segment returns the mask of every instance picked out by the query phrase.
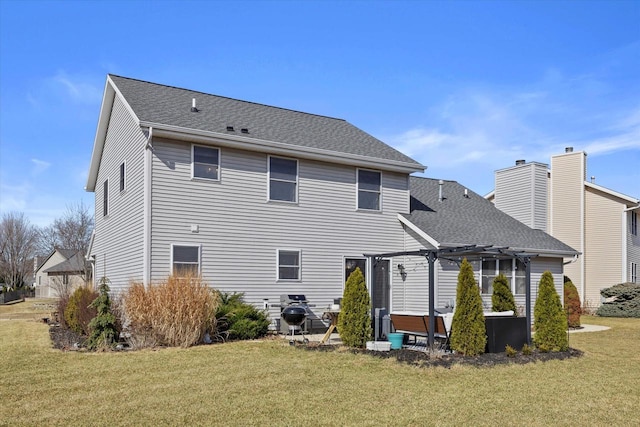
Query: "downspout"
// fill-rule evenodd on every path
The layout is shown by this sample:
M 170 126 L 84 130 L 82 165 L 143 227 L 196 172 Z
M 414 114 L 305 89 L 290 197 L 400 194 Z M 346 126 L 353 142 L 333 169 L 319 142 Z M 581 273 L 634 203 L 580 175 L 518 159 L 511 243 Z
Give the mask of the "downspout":
M 153 127 L 148 127 L 148 138 L 145 147 L 144 157 L 143 186 L 143 274 L 143 282 L 144 286 L 149 286 L 151 279 L 151 196 L 152 174 L 152 160 L 153 148 L 152 144 L 153 134 Z
M 622 251 L 621 255 L 622 263 L 622 283 L 625 283 L 629 281 L 628 268 L 627 269 L 628 253 L 627 236 L 628 230 L 627 226 L 628 222 L 627 217 L 627 212 L 635 210 L 640 208 L 640 204 L 629 208 L 623 209 L 622 214 L 622 236 L 621 243 Z

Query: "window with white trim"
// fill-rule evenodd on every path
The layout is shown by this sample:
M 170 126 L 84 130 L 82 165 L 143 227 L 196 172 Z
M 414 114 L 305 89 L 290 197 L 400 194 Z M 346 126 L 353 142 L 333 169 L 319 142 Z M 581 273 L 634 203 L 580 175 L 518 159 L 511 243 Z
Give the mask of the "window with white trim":
M 103 216 L 108 216 L 108 187 L 109 189 L 108 183 L 108 179 L 104 181 L 103 188 Z
M 278 280 L 300 280 L 300 250 L 277 250 L 278 272 Z
M 269 159 L 269 200 L 276 201 L 297 202 L 298 168 L 298 161 L 294 159 L 289 159 L 270 156 Z
M 125 189 L 125 163 L 123 162 L 120 166 L 120 192 L 123 192 Z
M 637 264 L 632 262 L 631 265 L 631 273 L 630 282 L 633 283 L 638 283 L 637 276 Z
M 493 281 L 499 274 L 503 274 L 507 279 L 509 287 L 514 295 L 524 295 L 526 292 L 526 270 L 525 265 L 522 261 L 515 259 L 496 259 L 488 258 L 482 260 L 481 281 L 481 293 L 485 295 L 491 295 L 493 292 Z
M 367 266 L 367 258 L 345 258 L 345 269 L 344 282 L 346 283 L 349 277 L 356 269 L 356 268 L 360 268 L 362 274 L 365 278 L 366 282 Z
M 220 150 L 216 148 L 196 145 L 192 145 L 192 177 L 211 180 L 219 180 L 219 172 Z
M 376 171 L 358 169 L 357 174 L 358 198 L 358 209 L 380 211 L 381 187 L 381 173 Z
M 638 234 L 638 227 L 637 214 L 635 211 L 631 211 L 631 234 L 635 236 L 639 235 Z
M 200 255 L 201 249 L 200 245 L 187 245 L 173 244 L 171 247 L 171 254 L 172 274 L 181 277 L 190 275 L 193 276 L 197 276 L 200 272 Z

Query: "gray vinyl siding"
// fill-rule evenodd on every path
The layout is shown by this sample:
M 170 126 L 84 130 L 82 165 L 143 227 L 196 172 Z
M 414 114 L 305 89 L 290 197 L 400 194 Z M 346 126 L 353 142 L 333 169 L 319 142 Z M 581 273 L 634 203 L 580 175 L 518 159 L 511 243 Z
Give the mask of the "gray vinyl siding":
M 316 307 L 326 307 L 343 294 L 344 257 L 361 257 L 363 253 L 376 253 L 402 250 L 403 238 L 397 216 L 398 212 L 409 212 L 408 181 L 406 174 L 382 172 L 382 212 L 356 212 L 356 168 L 299 159 L 298 203 L 268 202 L 267 154 L 224 148 L 220 148 L 220 182 L 191 180 L 191 144 L 159 139 L 154 141 L 152 200 L 152 223 L 151 262 L 152 280 L 162 279 L 170 273 L 170 248 L 172 243 L 202 245 L 201 272 L 210 285 L 225 292 L 244 292 L 246 301 L 260 306 L 265 298 L 272 304 L 278 304 L 280 293 L 303 293 Z M 277 281 L 277 253 L 278 249 L 301 250 L 301 279 L 297 281 Z M 191 225 L 198 225 L 198 233 L 191 232 Z M 272 310 L 272 315 L 277 316 L 279 310 Z
M 508 214 L 521 222 L 534 229 L 547 230 L 547 166 L 540 163 L 529 163 L 496 171 L 495 178 L 495 197 L 494 202 L 497 208 Z
M 392 267 L 393 279 L 392 300 L 392 311 L 428 311 L 429 286 L 429 269 L 428 262 L 425 257 L 407 256 L 402 256 L 393 258 Z M 412 230 L 405 226 L 403 234 L 404 236 L 404 244 L 403 251 L 411 251 L 423 249 L 426 247 L 432 248 L 425 240 Z M 397 266 L 399 264 L 404 264 L 406 275 L 406 281 L 401 279 Z
M 112 292 L 117 293 L 125 290 L 131 280 L 141 280 L 143 268 L 143 157 L 146 138 L 120 99 L 117 95 L 114 102 L 104 147 L 95 190 L 95 237 L 91 255 L 95 257 L 95 282 L 105 275 L 110 280 Z M 103 216 L 104 181 L 109 179 L 108 200 L 108 217 Z M 126 190 L 120 193 L 120 164 L 126 162 Z

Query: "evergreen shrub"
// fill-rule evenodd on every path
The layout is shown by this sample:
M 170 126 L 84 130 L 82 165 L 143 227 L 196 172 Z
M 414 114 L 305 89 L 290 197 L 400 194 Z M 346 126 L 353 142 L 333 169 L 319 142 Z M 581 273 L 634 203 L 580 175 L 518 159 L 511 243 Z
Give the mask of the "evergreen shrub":
M 506 276 L 501 273 L 494 280 L 492 286 L 493 286 L 492 299 L 492 311 L 496 312 L 509 311 L 514 311 L 514 316 L 517 315 L 517 311 L 514 297 L 510 289 Z
M 580 298 L 577 289 L 570 279 L 566 276 L 564 276 L 564 297 L 565 311 L 567 318 L 569 328 L 575 328 L 580 327 L 580 317 L 582 313 Z
M 341 311 L 338 320 L 338 331 L 343 344 L 350 347 L 363 348 L 371 338 L 372 332 L 370 314 L 371 307 L 369 294 L 365 282 L 364 277 L 360 269 L 356 268 L 347 279 L 341 306 Z
M 455 312 L 453 318 L 450 345 L 453 350 L 462 354 L 472 356 L 484 353 L 487 339 L 485 322 L 482 305 L 482 301 L 479 288 L 474 277 L 472 265 L 465 258 L 461 265 L 458 277 Z
M 96 291 L 86 286 L 83 286 L 76 289 L 70 296 L 63 313 L 65 325 L 71 330 L 80 335 L 87 336 L 90 332 L 90 322 L 95 316 L 97 312 L 95 308 L 90 306 L 93 301 L 97 298 L 98 294 Z
M 270 321 L 267 314 L 264 310 L 258 310 L 254 306 L 243 301 L 244 293 L 219 293 L 219 304 L 216 311 L 217 329 L 217 336 L 223 339 L 239 340 L 254 339 L 265 336 L 268 332 Z
M 534 308 L 534 322 L 535 334 L 533 338 L 535 344 L 538 349 L 543 352 L 555 351 L 566 351 L 568 348 L 567 325 L 567 319 L 561 303 L 560 298 L 555 288 L 552 274 L 548 271 L 544 271 L 539 284 L 538 295 Z
M 207 283 L 199 276 L 180 277 L 173 275 L 158 283 L 152 284 L 147 287 L 140 283 L 133 283 L 123 298 L 124 310 L 126 319 L 123 323 L 128 324 L 128 332 L 131 336 L 130 341 L 134 342 L 138 347 L 157 345 L 188 347 L 201 342 L 206 333 L 215 332 L 216 320 L 215 314 L 218 303 L 218 295 L 210 289 Z
M 603 297 L 608 298 L 615 298 L 613 301 L 605 302 L 597 309 L 596 315 L 604 317 L 617 317 L 640 318 L 640 284 L 630 283 L 628 282 L 615 285 L 611 287 L 603 289 L 600 292 Z
M 97 315 L 91 321 L 89 325 L 91 332 L 87 342 L 88 349 L 110 349 L 119 337 L 119 325 L 116 317 L 113 313 L 109 292 L 108 279 L 104 276 L 100 281 L 99 292 L 99 296 L 89 305 L 97 310 Z

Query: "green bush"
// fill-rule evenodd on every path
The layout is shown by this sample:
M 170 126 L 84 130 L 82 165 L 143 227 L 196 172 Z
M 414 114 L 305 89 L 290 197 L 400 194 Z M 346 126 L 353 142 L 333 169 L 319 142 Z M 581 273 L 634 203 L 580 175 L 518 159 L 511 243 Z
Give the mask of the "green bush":
M 485 323 L 480 292 L 473 274 L 473 269 L 470 263 L 465 258 L 461 265 L 458 277 L 455 312 L 452 323 L 452 329 L 450 341 L 452 350 L 456 351 L 464 355 L 478 355 L 484 353 L 487 339 Z
M 341 310 L 338 320 L 338 330 L 342 341 L 344 345 L 351 347 L 361 348 L 365 347 L 367 341 L 371 339 L 372 332 L 370 314 L 371 307 L 370 302 L 370 298 L 361 269 L 357 268 L 351 273 L 346 282 L 342 301 Z
M 518 351 L 512 347 L 508 344 L 507 344 L 505 348 L 505 352 L 508 358 L 513 358 L 517 355 Z
M 522 348 L 522 354 L 525 355 L 531 355 L 533 351 L 532 348 L 532 347 L 525 343 Z
M 95 290 L 85 286 L 83 286 L 76 289 L 69 298 L 63 314 L 65 323 L 69 329 L 80 335 L 86 336 L 90 334 L 90 321 L 96 316 L 97 312 L 95 308 L 90 306 L 93 301 L 97 298 L 98 294 Z
M 515 300 L 509 286 L 508 281 L 505 275 L 501 273 L 494 280 L 492 286 L 493 286 L 492 301 L 492 311 L 496 312 L 507 311 L 514 311 L 514 316 L 517 315 Z
M 627 282 L 615 285 L 611 287 L 603 289 L 600 292 L 603 297 L 607 298 L 616 297 L 613 301 L 603 303 L 598 309 L 596 315 L 604 317 L 619 317 L 640 318 L 640 284 L 636 284 Z
M 217 327 L 217 336 L 225 339 L 238 340 L 253 339 L 265 336 L 268 332 L 270 321 L 267 314 L 262 310 L 258 310 L 252 305 L 248 304 L 243 301 L 244 293 L 219 293 L 219 300 L 220 302 L 216 311 Z
M 119 337 L 119 332 L 118 323 L 116 317 L 111 310 L 111 300 L 109 296 L 108 278 L 104 277 L 100 280 L 99 292 L 99 296 L 89 305 L 97 310 L 97 315 L 91 321 L 89 325 L 91 332 L 87 342 L 88 349 L 110 349 Z
M 570 279 L 566 276 L 564 276 L 564 304 L 569 328 L 575 328 L 580 327 L 580 317 L 582 313 L 580 298 L 577 289 Z
M 534 308 L 534 327 L 535 329 L 534 342 L 537 348 L 542 352 L 557 351 L 566 351 L 568 348 L 567 325 L 567 319 L 561 303 L 560 298 L 554 286 L 553 276 L 549 271 L 545 271 L 542 276 L 539 285 L 538 294 Z

